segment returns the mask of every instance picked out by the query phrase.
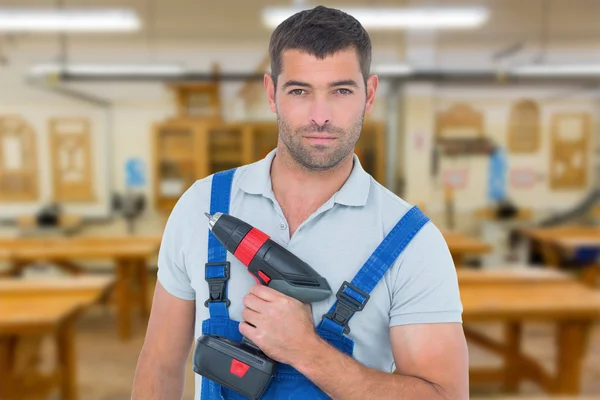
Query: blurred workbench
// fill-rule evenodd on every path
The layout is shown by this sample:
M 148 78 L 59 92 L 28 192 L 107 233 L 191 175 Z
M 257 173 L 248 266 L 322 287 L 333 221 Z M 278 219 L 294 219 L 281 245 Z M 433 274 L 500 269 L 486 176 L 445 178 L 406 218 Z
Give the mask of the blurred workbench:
M 28 215 L 19 216 L 16 221 L 21 236 L 51 236 L 70 235 L 78 232 L 83 226 L 83 219 L 80 215 L 60 214 L 56 223 L 51 226 L 45 226 L 40 224 L 36 216 Z
M 77 385 L 75 335 L 75 323 L 84 310 L 101 299 L 113 285 L 114 279 L 110 277 L 63 277 L 51 279 L 24 279 L 8 278 L 0 279 L 0 398 L 4 400 L 45 400 L 57 387 L 63 400 L 78 400 Z M 40 364 L 42 339 L 51 335 L 56 345 L 57 360 L 54 368 L 50 373 L 41 371 Z
M 8 257 L 12 266 L 4 275 L 9 276 L 17 276 L 24 269 L 33 264 L 46 263 L 52 264 L 74 275 L 83 275 L 86 271 L 75 263 L 79 261 L 106 260 L 114 262 L 116 279 L 116 303 L 119 322 L 119 331 L 122 339 L 129 339 L 131 335 L 131 310 L 133 305 L 138 305 L 142 316 L 147 317 L 150 311 L 147 261 L 158 254 L 160 243 L 160 236 L 112 236 L 108 237 L 74 237 L 32 238 L 20 238 L 0 239 L 0 252 L 8 253 Z
M 503 358 L 503 366 L 499 369 L 470 369 L 471 382 L 503 382 L 507 392 L 517 392 L 521 381 L 528 380 L 535 382 L 549 394 L 576 394 L 580 393 L 581 374 L 590 332 L 594 322 L 600 320 L 600 292 L 591 289 L 565 274 L 558 271 L 541 268 L 495 268 L 491 270 L 457 270 L 464 311 L 463 316 L 465 333 L 469 342 L 477 344 Z M 522 352 L 523 324 L 534 321 L 554 324 L 557 330 L 555 370 L 553 374 L 544 369 L 538 361 Z M 469 327 L 469 323 L 500 322 L 504 325 L 504 341 L 499 342 Z
M 566 263 L 577 263 L 581 271 L 581 280 L 591 287 L 597 287 L 600 276 L 600 228 L 591 226 L 566 226 L 562 227 L 555 227 L 523 229 L 519 232 L 530 241 L 532 249 L 540 253 L 543 259 L 544 264 L 552 268 L 557 269 Z
M 464 265 L 464 260 L 466 256 L 479 256 L 488 253 L 492 250 L 492 246 L 487 243 L 475 238 L 456 231 L 447 230 L 442 232 L 453 259 L 455 265 L 458 269 Z

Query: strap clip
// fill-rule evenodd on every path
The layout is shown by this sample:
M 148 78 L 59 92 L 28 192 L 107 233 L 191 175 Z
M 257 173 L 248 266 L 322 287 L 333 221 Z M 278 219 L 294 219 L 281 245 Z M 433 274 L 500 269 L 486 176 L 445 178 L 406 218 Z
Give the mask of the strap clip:
M 208 300 L 207 299 L 204 304 L 206 308 L 210 303 L 219 302 L 226 302 L 226 307 L 229 307 L 231 302 L 226 296 L 226 288 L 227 282 L 230 277 L 230 261 L 220 262 L 206 263 L 205 268 L 205 279 L 209 285 L 209 292 L 210 296 Z M 211 267 L 223 266 L 223 271 L 222 276 L 210 276 L 215 274 L 208 273 Z
M 338 301 L 333 312 L 324 315 L 323 318 L 327 318 L 340 325 L 343 327 L 343 333 L 347 334 L 351 331 L 348 325 L 349 321 L 356 312 L 363 310 L 370 297 L 369 295 L 355 286 L 345 280 L 336 294 Z

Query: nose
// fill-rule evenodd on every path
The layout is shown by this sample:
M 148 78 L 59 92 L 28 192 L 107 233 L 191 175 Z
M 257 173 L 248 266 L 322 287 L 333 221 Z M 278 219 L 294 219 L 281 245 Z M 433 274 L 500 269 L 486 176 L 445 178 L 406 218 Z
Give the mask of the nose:
M 323 126 L 331 122 L 331 110 L 329 105 L 325 99 L 320 98 L 316 98 L 311 106 L 310 115 L 310 121 L 318 126 Z

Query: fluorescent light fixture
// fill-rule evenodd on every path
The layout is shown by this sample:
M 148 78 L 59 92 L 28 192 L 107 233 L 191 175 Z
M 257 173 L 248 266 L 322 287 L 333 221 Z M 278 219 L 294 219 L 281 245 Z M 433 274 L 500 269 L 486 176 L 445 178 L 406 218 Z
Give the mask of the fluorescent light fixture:
M 512 74 L 522 76 L 591 76 L 600 75 L 600 64 L 571 64 L 559 65 L 537 64 L 514 68 L 509 72 Z
M 421 8 L 377 8 L 373 7 L 365 8 L 340 7 L 341 10 L 353 16 L 367 29 L 460 29 L 473 28 L 481 25 L 488 19 L 487 9 L 478 7 L 464 8 L 445 8 L 441 7 Z M 273 29 L 290 16 L 308 7 L 269 7 L 263 10 L 263 23 Z
M 181 67 L 176 65 L 161 65 L 151 64 L 147 65 L 111 64 L 69 64 L 65 65 L 57 64 L 41 64 L 30 67 L 30 74 L 34 76 L 53 75 L 62 73 L 82 76 L 86 75 L 105 76 L 128 75 L 145 76 L 178 76 L 184 74 L 185 70 Z
M 0 8 L 0 32 L 100 32 L 123 31 L 134 31 L 140 29 L 141 24 L 136 14 L 130 10 L 118 9 L 81 10 L 63 9 L 18 9 Z
M 409 75 L 413 72 L 413 68 L 406 64 L 383 64 L 372 67 L 372 73 L 383 76 L 405 76 Z

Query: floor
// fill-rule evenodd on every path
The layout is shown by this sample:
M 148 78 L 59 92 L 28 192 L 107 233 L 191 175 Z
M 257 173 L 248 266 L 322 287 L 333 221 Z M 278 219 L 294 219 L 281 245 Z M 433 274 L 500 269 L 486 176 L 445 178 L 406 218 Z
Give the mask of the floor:
M 78 325 L 77 349 L 80 398 L 87 400 L 129 400 L 135 368 L 140 349 L 143 343 L 145 326 L 143 321 L 137 319 L 134 329 L 134 338 L 128 342 L 118 341 L 115 317 L 112 309 L 104 307 L 94 307 L 87 312 Z M 585 363 L 581 398 L 592 399 L 600 399 L 600 325 L 597 325 L 594 329 Z M 553 332 L 550 326 L 543 325 L 526 326 L 524 348 L 526 352 L 543 361 L 549 369 L 553 367 L 553 341 Z M 471 399 L 505 399 L 498 387 L 492 386 L 471 387 Z M 471 365 L 492 366 L 499 360 L 476 348 L 470 347 Z M 537 399 L 547 398 L 535 385 L 524 383 L 521 388 L 518 398 Z M 184 400 L 193 400 L 194 392 L 193 385 L 194 373 L 188 360 L 187 374 Z M 498 326 L 477 326 L 491 335 L 497 335 L 501 332 Z M 50 342 L 46 348 L 50 359 L 52 358 L 52 348 Z

